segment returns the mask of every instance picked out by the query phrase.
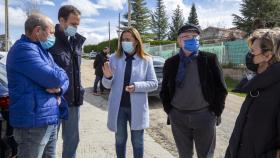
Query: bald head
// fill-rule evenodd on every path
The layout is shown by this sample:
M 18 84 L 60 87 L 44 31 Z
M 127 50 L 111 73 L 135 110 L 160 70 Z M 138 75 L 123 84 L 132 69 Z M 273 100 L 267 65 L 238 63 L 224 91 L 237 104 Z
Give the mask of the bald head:
M 50 31 L 54 31 L 54 25 L 51 19 L 48 17 L 42 14 L 36 13 L 37 14 L 33 14 L 29 16 L 25 22 L 25 33 L 28 34 L 32 34 L 33 30 L 37 27 L 38 27 L 42 28 L 40 29 L 44 31 L 48 28 L 52 30 Z

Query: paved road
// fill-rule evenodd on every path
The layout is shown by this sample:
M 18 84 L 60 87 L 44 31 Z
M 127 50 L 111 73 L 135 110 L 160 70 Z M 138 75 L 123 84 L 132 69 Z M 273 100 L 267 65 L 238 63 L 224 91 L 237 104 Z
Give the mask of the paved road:
M 91 94 L 94 77 L 94 72 L 92 68 L 93 60 L 82 60 L 82 79 L 83 85 L 86 89 L 85 102 L 81 109 L 81 120 L 80 124 L 81 142 L 79 146 L 78 153 L 79 158 L 115 158 L 114 143 L 114 133 L 108 131 L 106 126 L 107 116 L 106 108 L 107 109 L 106 97 L 96 97 Z M 178 157 L 178 155 L 171 131 L 170 126 L 166 126 L 166 116 L 161 107 L 159 99 L 155 97 L 149 98 L 150 104 L 150 120 L 151 127 L 145 132 L 145 158 L 167 158 Z M 215 158 L 223 158 L 225 150 L 228 144 L 228 140 L 232 131 L 238 112 L 239 114 L 240 107 L 244 99 L 240 97 L 230 94 L 227 98 L 226 103 L 226 107 L 222 116 L 222 124 L 217 129 L 217 141 L 215 153 Z M 132 158 L 132 150 L 130 141 L 129 141 L 128 154 L 128 158 Z M 58 145 L 58 158 L 61 157 L 61 141 L 59 138 Z
M 108 130 L 106 126 L 107 122 L 107 101 L 102 97 L 97 97 L 92 95 L 91 92 L 92 91 L 93 73 L 91 68 L 92 66 L 92 61 L 87 60 L 83 60 L 82 70 L 82 74 L 83 84 L 86 89 L 85 100 L 84 104 L 81 108 L 80 133 L 80 143 L 78 149 L 78 158 L 115 158 L 115 151 L 114 142 L 115 138 L 113 133 Z M 145 132 L 144 142 L 144 146 L 145 150 L 144 155 L 145 158 L 174 158 L 169 152 L 156 142 Z M 60 158 L 62 149 L 61 141 L 61 135 L 59 138 L 57 145 L 57 157 Z M 133 156 L 131 144 L 128 138 L 127 158 L 132 158 Z

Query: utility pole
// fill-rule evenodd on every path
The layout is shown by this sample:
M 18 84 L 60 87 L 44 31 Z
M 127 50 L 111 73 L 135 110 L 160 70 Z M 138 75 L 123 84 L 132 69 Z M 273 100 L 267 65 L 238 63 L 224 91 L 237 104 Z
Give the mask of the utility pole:
M 121 13 L 119 13 L 118 27 L 117 33 L 118 35 L 118 47 L 119 49 L 120 39 L 121 30 L 120 25 L 121 21 L 120 20 Z
M 120 18 L 121 20 L 120 16 L 121 18 L 121 13 L 119 13 L 119 17 L 118 26 L 118 32 L 117 30 L 119 39 L 120 37 L 121 30 L 120 25 L 121 21 Z
M 5 51 L 7 51 L 8 53 L 9 47 L 9 27 L 8 12 L 8 0 L 5 0 Z
M 110 52 L 111 50 L 111 48 L 110 43 L 111 45 L 110 36 L 110 20 L 108 24 L 109 26 L 109 47 L 108 45 Z
M 130 0 L 128 0 L 128 27 L 131 27 L 131 4 Z

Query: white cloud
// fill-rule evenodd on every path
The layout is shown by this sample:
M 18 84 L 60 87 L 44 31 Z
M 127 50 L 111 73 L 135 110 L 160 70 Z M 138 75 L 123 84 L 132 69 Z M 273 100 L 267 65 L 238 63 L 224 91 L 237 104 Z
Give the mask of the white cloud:
M 233 27 L 232 20 L 233 22 L 233 18 L 232 14 L 238 14 L 240 13 L 239 10 L 240 3 L 234 3 L 232 2 L 227 5 L 223 5 L 223 3 L 221 3 L 217 4 L 215 8 L 211 7 L 207 8 L 207 6 L 203 6 L 199 5 L 195 7 L 197 7 L 197 11 L 200 24 L 203 27 L 201 28 L 205 28 L 209 26 L 214 26 L 218 27 L 227 28 Z M 231 0 L 234 1 L 238 1 L 236 0 Z
M 19 6 L 17 7 L 21 6 L 21 7 L 26 5 L 27 4 L 43 5 L 51 6 L 55 6 L 55 0 L 34 0 L 36 1 L 32 0 L 13 0 L 8 2 L 10 6 Z
M 198 19 L 200 24 L 202 28 L 205 28 L 209 26 L 224 27 L 228 28 L 234 26 L 232 25 L 232 21 L 233 19 L 232 14 L 239 14 L 239 8 L 241 0 L 207 0 L 210 2 L 216 5 L 207 6 L 209 5 L 202 5 L 202 3 L 195 3 L 196 5 L 196 10 L 198 15 Z M 184 0 L 163 0 L 166 7 L 166 12 L 168 17 L 171 18 L 173 14 L 173 12 L 176 8 L 178 4 L 183 11 L 183 13 L 185 20 L 186 21 L 187 21 L 190 11 L 191 6 L 188 5 L 184 3 Z
M 64 5 L 68 4 L 73 5 L 79 9 L 81 12 L 83 17 L 84 16 L 88 17 L 92 16 L 99 15 L 98 9 L 103 8 L 102 6 L 92 3 L 90 0 L 68 0 L 62 3 L 62 5 Z
M 127 1 L 128 0 L 98 0 L 97 3 L 98 4 L 104 7 L 105 8 L 111 9 L 112 8 L 114 10 L 119 10 L 123 9 L 125 3 L 126 5 Z
M 189 14 L 191 6 L 189 6 L 185 4 L 184 5 L 184 0 L 163 0 L 165 7 L 165 11 L 166 9 L 167 16 L 171 18 L 173 14 L 173 11 L 177 8 L 177 4 L 178 5 L 181 7 L 179 8 L 183 10 L 183 14 L 185 17 L 185 21 L 186 19 Z
M 91 18 L 82 18 L 81 21 L 81 25 L 92 25 L 97 21 L 95 19 Z
M 40 4 L 44 5 L 55 6 L 55 4 L 53 0 L 40 0 L 39 3 Z
M 78 28 L 78 32 L 82 35 L 87 38 L 85 42 L 85 45 L 90 44 L 97 44 L 103 41 L 108 40 L 109 37 L 108 32 L 108 27 L 104 26 L 105 27 L 95 27 L 95 28 L 87 26 L 82 26 L 82 25 Z M 116 38 L 117 38 L 117 34 L 115 30 L 116 29 L 112 29 L 111 28 L 110 34 L 111 32 L 111 39 Z M 111 26 L 114 27 L 114 28 L 117 26 Z
M 8 7 L 9 11 L 9 25 L 12 26 L 19 26 L 23 27 L 23 25 L 27 17 L 25 11 L 24 12 L 21 8 L 17 7 L 13 8 L 15 7 Z M 5 8 L 4 5 L 0 4 L 0 10 L 3 10 L 0 13 L 0 23 L 4 24 L 5 22 L 5 11 L 4 13 Z

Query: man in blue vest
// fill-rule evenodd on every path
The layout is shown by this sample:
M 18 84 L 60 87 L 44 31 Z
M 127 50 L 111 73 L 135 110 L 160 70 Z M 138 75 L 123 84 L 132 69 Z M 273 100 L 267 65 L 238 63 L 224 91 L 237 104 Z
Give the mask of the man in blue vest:
M 56 41 L 54 45 L 50 50 L 51 54 L 52 54 L 55 61 L 59 66 L 65 70 L 69 78 L 69 88 L 64 96 L 67 101 L 69 105 L 69 115 L 68 120 L 62 120 L 61 124 L 62 128 L 63 150 L 62 154 L 62 158 L 75 158 L 78 145 L 79 141 L 79 125 L 80 111 L 80 107 L 83 103 L 84 90 L 81 84 L 80 68 L 81 62 L 82 46 L 85 40 L 84 37 L 77 33 L 77 28 L 80 23 L 80 18 L 81 12 L 75 7 L 71 5 L 66 5 L 59 8 L 58 16 L 59 24 L 56 25 L 55 29 L 55 33 Z
M 13 46 L 9 52 L 7 58 L 7 73 L 10 102 L 9 108 L 10 116 L 10 123 L 14 130 L 14 137 L 18 145 L 18 158 L 35 158 L 44 157 L 55 158 L 55 154 L 57 135 L 57 126 L 62 115 L 61 111 L 65 111 L 66 106 L 62 96 L 67 90 L 69 83 L 67 75 L 64 70 L 56 65 L 51 55 L 47 50 L 53 46 L 55 40 L 54 33 L 54 26 L 49 18 L 41 14 L 34 14 L 29 16 L 25 23 L 25 33 Z

